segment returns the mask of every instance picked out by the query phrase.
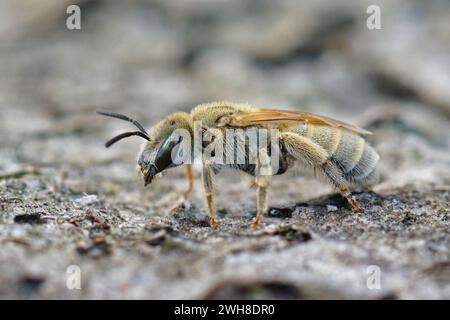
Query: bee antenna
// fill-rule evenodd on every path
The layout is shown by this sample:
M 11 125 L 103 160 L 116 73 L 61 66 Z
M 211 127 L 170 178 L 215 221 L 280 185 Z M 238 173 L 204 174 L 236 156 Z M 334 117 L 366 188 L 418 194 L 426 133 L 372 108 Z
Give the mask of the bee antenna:
M 140 131 L 140 132 L 146 136 L 147 140 L 150 140 L 150 138 L 148 135 L 148 134 L 142 125 L 137 121 L 133 119 L 122 114 L 117 113 L 109 111 L 103 110 L 96 110 L 96 113 L 102 115 L 120 119 L 126 121 L 133 123 Z
M 105 147 L 107 148 L 114 144 L 115 143 L 125 138 L 132 136 L 139 136 L 149 141 L 150 141 L 150 138 L 146 135 L 139 131 L 134 131 L 132 132 L 126 132 L 118 135 L 114 137 L 105 143 Z

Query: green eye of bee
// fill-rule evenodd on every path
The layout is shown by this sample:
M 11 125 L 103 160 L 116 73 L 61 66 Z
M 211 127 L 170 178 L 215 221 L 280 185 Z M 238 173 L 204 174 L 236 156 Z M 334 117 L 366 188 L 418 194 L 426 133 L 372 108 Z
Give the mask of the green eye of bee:
M 172 143 L 172 139 L 170 138 L 165 140 L 161 149 L 164 150 L 168 149 L 171 143 Z

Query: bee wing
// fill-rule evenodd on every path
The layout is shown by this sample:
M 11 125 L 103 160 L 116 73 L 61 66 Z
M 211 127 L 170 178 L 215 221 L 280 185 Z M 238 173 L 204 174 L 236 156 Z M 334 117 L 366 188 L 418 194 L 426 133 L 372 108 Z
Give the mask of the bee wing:
M 284 110 L 272 109 L 258 109 L 258 110 L 247 112 L 240 112 L 236 114 L 225 116 L 220 119 L 220 124 L 237 127 L 243 127 L 255 125 L 273 124 L 291 122 L 299 122 L 308 123 L 346 129 L 362 135 L 369 135 L 371 132 L 347 123 L 327 117 L 305 112 Z

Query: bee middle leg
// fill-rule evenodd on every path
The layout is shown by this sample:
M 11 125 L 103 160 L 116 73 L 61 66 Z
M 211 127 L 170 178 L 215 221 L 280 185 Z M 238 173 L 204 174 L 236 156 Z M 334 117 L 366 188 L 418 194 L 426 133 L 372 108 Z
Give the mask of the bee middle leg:
M 268 195 L 267 189 L 270 183 L 271 179 L 272 172 L 271 168 L 270 159 L 266 149 L 260 149 L 258 152 L 258 157 L 255 170 L 255 178 L 254 183 L 257 189 L 257 213 L 253 224 L 253 228 L 260 228 L 260 221 L 263 216 L 265 211 L 267 207 L 267 203 Z
M 208 211 L 210 218 L 210 224 L 212 228 L 218 228 L 220 224 L 218 222 L 216 210 L 213 198 L 214 189 L 213 178 L 213 172 L 211 166 L 211 161 L 207 160 L 203 162 L 202 180 L 204 188 L 206 204 L 207 204 Z

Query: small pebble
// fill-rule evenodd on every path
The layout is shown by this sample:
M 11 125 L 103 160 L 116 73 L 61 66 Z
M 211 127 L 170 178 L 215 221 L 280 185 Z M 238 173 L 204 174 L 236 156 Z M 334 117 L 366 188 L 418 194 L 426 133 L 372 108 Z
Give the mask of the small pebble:
M 328 205 L 326 206 L 327 208 L 327 212 L 333 212 L 338 210 L 338 207 L 333 205 Z
M 86 194 L 81 197 L 74 200 L 75 203 L 82 206 L 93 205 L 99 204 L 103 201 L 96 195 L 90 195 Z

